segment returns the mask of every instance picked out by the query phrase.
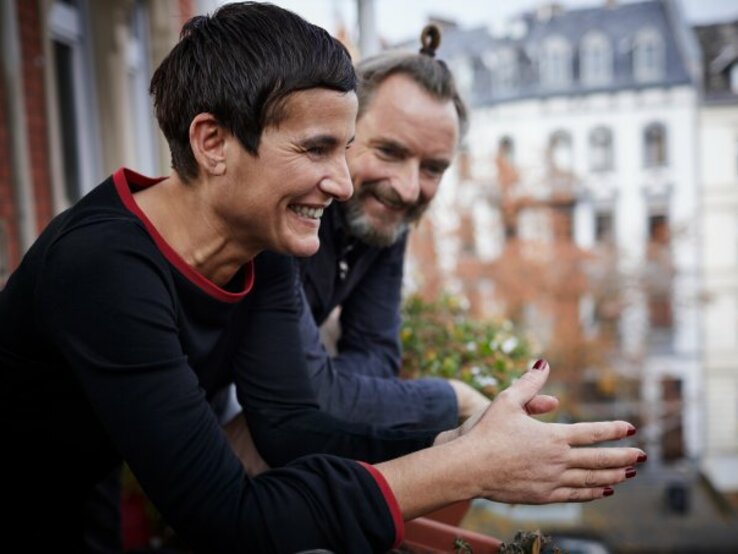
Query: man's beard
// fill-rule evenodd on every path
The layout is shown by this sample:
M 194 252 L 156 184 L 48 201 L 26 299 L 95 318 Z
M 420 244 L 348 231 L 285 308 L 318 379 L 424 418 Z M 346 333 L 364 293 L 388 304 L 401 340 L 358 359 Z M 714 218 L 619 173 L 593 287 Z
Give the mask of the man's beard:
M 378 182 L 364 182 L 360 189 L 343 205 L 349 230 L 352 236 L 371 246 L 383 248 L 391 246 L 407 231 L 412 223 L 418 221 L 427 208 L 428 203 L 420 199 L 415 203 L 409 204 L 402 202 L 397 192 L 391 187 L 382 185 Z M 374 225 L 371 217 L 364 213 L 363 201 L 369 196 L 379 197 L 383 203 L 396 208 L 405 210 L 403 217 L 398 223 L 383 228 Z

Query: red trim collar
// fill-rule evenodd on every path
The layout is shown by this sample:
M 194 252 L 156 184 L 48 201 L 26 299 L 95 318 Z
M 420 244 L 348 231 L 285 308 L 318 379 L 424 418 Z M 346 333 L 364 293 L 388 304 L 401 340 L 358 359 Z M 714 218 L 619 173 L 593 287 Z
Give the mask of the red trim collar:
M 114 183 L 119 196 L 125 207 L 141 221 L 164 257 L 183 275 L 206 293 L 222 301 L 232 303 L 240 301 L 250 292 L 254 282 L 254 263 L 250 260 L 246 266 L 244 289 L 236 293 L 225 290 L 218 286 L 198 272 L 181 258 L 164 239 L 139 207 L 135 200 L 131 191 L 130 185 L 134 185 L 139 188 L 145 188 L 161 182 L 164 178 L 150 178 L 139 174 L 127 168 L 122 167 L 113 174 Z

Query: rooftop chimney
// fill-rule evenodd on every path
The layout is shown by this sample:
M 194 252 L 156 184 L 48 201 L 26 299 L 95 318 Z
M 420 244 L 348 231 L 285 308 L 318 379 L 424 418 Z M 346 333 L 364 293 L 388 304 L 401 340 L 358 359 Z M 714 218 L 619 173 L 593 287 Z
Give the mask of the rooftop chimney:
M 536 14 L 539 21 L 545 22 L 549 20 L 558 15 L 564 14 L 564 7 L 560 4 L 556 2 L 546 2 L 538 7 Z

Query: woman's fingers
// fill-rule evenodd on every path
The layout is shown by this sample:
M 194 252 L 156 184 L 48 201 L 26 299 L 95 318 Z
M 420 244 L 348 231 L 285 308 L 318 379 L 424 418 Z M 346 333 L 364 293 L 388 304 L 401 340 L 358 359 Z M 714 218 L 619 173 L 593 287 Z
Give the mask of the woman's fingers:
M 646 461 L 646 455 L 641 449 L 625 447 L 619 448 L 612 447 L 610 448 L 575 448 L 570 450 L 568 464 L 569 468 L 576 469 L 608 469 L 623 468 L 637 465 Z
M 607 422 L 590 422 L 570 424 L 565 425 L 565 432 L 568 439 L 568 443 L 572 446 L 587 446 L 606 441 L 619 440 L 636 433 L 635 427 L 629 423 L 624 421 L 609 421 Z
M 562 486 L 569 488 L 591 488 L 611 486 L 621 483 L 627 479 L 634 477 L 637 472 L 636 467 L 630 466 L 624 468 L 600 470 L 588 469 L 572 469 L 565 471 L 562 477 Z
M 555 490 L 552 494 L 550 502 L 560 503 L 579 502 L 587 502 L 600 499 L 612 495 L 614 492 L 613 488 L 609 487 L 576 488 L 574 487 L 563 487 Z

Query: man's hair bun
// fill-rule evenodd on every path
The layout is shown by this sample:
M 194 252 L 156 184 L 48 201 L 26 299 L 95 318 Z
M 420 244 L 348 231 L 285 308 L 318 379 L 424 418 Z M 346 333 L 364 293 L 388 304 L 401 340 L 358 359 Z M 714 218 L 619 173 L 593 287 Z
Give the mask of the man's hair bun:
M 441 41 L 441 32 L 439 27 L 434 24 L 428 24 L 423 29 L 420 36 L 421 46 L 420 53 L 434 58 Z

